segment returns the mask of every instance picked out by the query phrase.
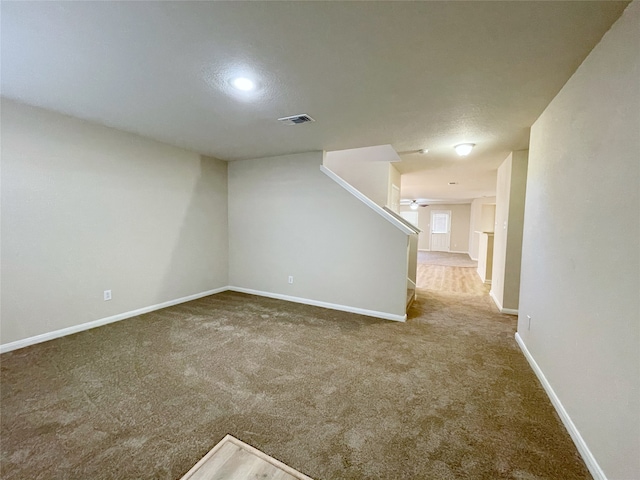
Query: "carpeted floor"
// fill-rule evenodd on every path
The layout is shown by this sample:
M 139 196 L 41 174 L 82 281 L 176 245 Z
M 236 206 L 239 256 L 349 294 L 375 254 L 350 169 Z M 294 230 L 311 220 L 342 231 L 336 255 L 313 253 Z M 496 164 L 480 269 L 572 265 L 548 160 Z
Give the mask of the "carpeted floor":
M 472 260 L 468 254 L 464 253 L 436 252 L 438 251 L 418 251 L 418 263 L 423 264 L 458 267 L 472 267 L 477 268 L 477 261 Z
M 428 265 L 418 264 L 417 275 L 417 287 L 420 289 L 425 289 L 432 292 L 448 293 L 470 295 L 478 297 L 484 297 L 485 302 L 491 306 L 491 301 L 488 296 L 489 288 L 482 283 L 477 273 L 476 269 L 467 267 L 449 267 L 437 265 Z
M 474 269 L 450 267 L 436 289 L 421 289 L 405 324 L 235 293 L 223 293 L 2 355 L 1 376 L 2 479 L 177 479 L 186 472 L 228 433 L 316 479 L 583 479 L 591 477 L 514 340 L 515 317 L 498 314 L 482 286 L 461 293 L 455 279 L 472 278 Z M 420 265 L 422 274 L 429 276 L 430 265 Z

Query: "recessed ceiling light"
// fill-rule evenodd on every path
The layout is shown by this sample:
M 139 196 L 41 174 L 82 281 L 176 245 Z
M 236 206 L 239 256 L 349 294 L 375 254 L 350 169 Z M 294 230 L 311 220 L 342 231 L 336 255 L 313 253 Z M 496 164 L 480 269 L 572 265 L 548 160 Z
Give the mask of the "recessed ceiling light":
M 235 88 L 242 91 L 250 91 L 255 89 L 255 82 L 245 77 L 234 78 L 231 82 L 231 85 Z
M 454 147 L 456 151 L 459 156 L 465 156 L 469 155 L 469 154 L 475 145 L 476 144 L 469 143 L 465 143 L 463 144 L 459 144 Z
M 459 183 L 457 182 L 453 181 L 455 182 L 448 182 L 448 185 L 456 185 Z

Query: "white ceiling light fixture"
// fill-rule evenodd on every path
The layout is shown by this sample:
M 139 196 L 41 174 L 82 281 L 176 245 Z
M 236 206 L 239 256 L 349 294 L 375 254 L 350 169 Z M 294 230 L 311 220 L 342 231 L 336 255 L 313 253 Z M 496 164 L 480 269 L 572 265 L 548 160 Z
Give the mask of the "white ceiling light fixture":
M 471 151 L 474 148 L 475 144 L 471 143 L 462 143 L 464 144 L 459 144 L 454 147 L 456 151 L 456 153 L 460 156 L 468 156 Z
M 410 205 L 410 209 L 415 210 L 417 210 L 419 206 L 416 200 L 413 200 Z
M 423 154 L 427 154 L 429 150 L 425 148 L 418 150 L 418 153 Z
M 231 85 L 238 90 L 245 91 L 250 91 L 255 90 L 256 86 L 255 82 L 248 78 L 244 77 L 238 77 L 231 80 Z

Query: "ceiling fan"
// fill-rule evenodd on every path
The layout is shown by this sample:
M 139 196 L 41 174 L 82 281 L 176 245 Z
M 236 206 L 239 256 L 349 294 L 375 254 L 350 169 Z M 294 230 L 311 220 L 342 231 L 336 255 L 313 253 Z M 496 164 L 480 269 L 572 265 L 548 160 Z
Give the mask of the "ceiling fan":
M 417 210 L 419 206 L 420 207 L 424 207 L 429 206 L 429 205 L 426 201 L 418 199 L 414 199 L 410 200 L 408 199 L 405 199 L 401 200 L 400 205 L 404 206 L 408 206 L 413 210 Z

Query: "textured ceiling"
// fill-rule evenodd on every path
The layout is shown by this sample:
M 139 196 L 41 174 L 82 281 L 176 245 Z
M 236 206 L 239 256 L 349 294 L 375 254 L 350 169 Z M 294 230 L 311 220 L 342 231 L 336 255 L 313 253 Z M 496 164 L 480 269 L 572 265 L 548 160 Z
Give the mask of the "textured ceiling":
M 337 150 L 390 143 L 398 152 L 429 148 L 428 155 L 406 154 L 397 166 L 403 175 L 403 197 L 456 199 L 495 194 L 495 170 L 511 149 L 527 148 L 529 127 L 623 10 L 627 2 L 604 1 L 525 2 L 2 2 L 2 95 L 14 99 L 136 133 L 227 160 L 259 157 L 313 150 Z M 251 76 L 260 86 L 253 94 L 238 95 L 229 87 L 227 80 L 236 75 Z M 309 113 L 317 122 L 292 127 L 280 124 L 276 118 L 299 113 Z M 478 144 L 469 157 L 458 158 L 451 147 L 464 141 Z M 447 181 L 459 181 L 456 187 L 448 187 Z

